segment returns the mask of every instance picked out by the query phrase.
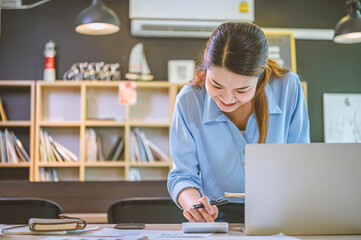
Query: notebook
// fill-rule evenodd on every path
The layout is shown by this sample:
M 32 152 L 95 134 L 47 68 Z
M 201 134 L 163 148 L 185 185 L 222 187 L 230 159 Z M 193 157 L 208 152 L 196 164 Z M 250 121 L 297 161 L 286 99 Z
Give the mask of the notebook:
M 247 235 L 264 235 L 277 234 L 281 232 L 288 235 L 345 234 L 361 234 L 361 143 L 347 143 L 339 144 L 313 143 L 311 144 L 251 144 L 246 146 L 245 183 L 245 230 Z

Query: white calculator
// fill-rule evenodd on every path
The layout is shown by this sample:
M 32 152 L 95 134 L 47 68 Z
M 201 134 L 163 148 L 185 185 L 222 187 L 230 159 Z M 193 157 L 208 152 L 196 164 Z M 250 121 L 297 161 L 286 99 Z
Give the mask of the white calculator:
M 182 231 L 185 233 L 217 233 L 215 232 L 222 233 L 228 233 L 228 222 L 185 222 L 183 223 L 182 224 Z

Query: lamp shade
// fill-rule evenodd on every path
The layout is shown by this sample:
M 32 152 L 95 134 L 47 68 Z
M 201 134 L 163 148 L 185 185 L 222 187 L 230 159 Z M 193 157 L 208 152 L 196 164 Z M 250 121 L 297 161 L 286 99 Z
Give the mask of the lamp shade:
M 357 43 L 361 42 L 361 23 L 360 4 L 358 0 L 351 0 L 346 2 L 346 9 L 348 13 L 347 15 L 340 20 L 337 24 L 335 28 L 334 41 L 338 43 Z
M 76 32 L 83 34 L 92 35 L 106 35 L 114 33 L 119 31 L 120 23 L 119 19 L 113 10 L 107 7 L 103 4 L 102 0 L 93 0 L 92 5 L 81 12 L 78 16 L 75 23 L 75 28 Z

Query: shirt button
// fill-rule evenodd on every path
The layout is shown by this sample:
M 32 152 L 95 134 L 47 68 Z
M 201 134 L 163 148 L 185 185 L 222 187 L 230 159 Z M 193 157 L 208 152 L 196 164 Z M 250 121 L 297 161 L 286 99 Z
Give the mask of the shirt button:
M 244 148 L 243 153 L 245 153 L 245 149 Z

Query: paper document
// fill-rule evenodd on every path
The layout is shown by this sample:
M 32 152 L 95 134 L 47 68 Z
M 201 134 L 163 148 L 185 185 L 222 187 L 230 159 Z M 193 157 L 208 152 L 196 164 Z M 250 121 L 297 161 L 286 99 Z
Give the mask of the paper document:
M 193 237 L 189 238 L 185 236 L 181 237 L 160 237 L 162 236 L 154 237 L 144 237 L 125 235 L 126 236 L 110 237 L 74 237 L 70 236 L 66 237 L 65 236 L 59 237 L 49 237 L 41 239 L 43 240 L 171 240 L 180 239 L 203 240 L 205 239 L 210 240 L 297 240 L 297 238 L 286 236 L 278 236 L 280 235 L 272 236 L 228 236 L 220 237 L 222 236 L 200 237 Z
M 172 238 L 193 237 L 191 238 L 198 237 L 208 237 L 213 234 L 211 233 L 184 233 L 181 231 L 173 231 L 151 230 L 124 230 L 109 228 L 105 228 L 101 230 L 91 233 L 83 234 L 83 236 L 95 236 L 108 237 L 112 236 L 121 237 L 130 237 L 137 236 L 140 238 L 144 236 L 148 237 L 148 238 L 152 237 L 159 238 Z
M 71 237 L 73 236 L 67 237 L 63 236 L 61 237 L 49 237 L 41 239 L 43 240 L 142 240 L 144 239 L 140 238 L 137 236 L 115 237 L 79 237 Z M 165 240 L 164 238 L 163 240 Z

